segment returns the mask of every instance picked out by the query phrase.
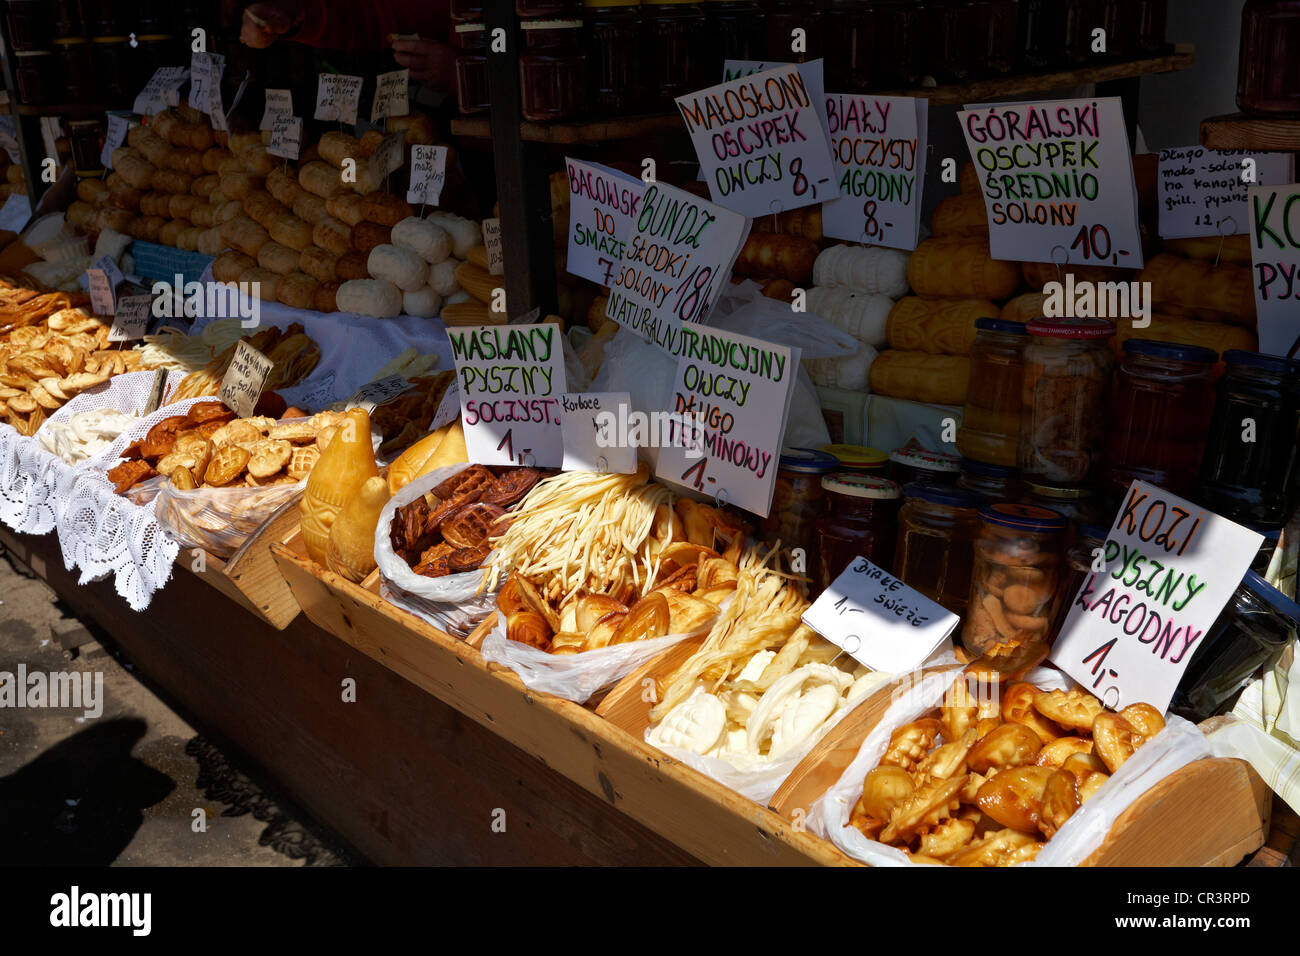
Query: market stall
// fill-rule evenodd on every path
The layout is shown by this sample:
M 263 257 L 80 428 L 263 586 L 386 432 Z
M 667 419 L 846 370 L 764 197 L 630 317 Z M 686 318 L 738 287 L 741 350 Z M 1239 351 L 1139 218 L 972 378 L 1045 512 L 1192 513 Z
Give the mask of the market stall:
M 451 22 L 377 38 L 342 72 L 323 53 L 293 78 L 253 52 L 339 37 L 342 20 L 197 17 L 189 58 L 151 64 L 128 108 L 71 129 L 37 216 L 15 187 L 0 216 L 18 236 L 0 256 L 0 541 L 106 632 L 168 696 L 271 773 L 295 798 L 375 862 L 969 865 L 1273 865 L 1294 856 L 1293 706 L 1300 382 L 1286 243 L 1261 255 L 1260 234 L 1285 235 L 1295 163 L 1266 98 L 1245 96 L 1249 117 L 1205 121 L 1206 140 L 1259 128 L 1240 156 L 1188 146 L 1135 155 L 1141 76 L 1191 69 L 1195 52 L 1166 40 L 1164 4 L 1019 3 L 523 3 L 451 4 Z M 20 104 L 60 115 L 34 52 L 108 40 L 103 21 L 8 4 L 5 71 Z

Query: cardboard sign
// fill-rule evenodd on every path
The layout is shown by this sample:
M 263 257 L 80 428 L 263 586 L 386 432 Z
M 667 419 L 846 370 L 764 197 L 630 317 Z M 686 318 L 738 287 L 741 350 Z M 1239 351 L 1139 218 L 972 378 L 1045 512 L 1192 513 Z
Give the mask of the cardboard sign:
M 140 340 L 146 332 L 151 315 L 152 295 L 123 296 L 117 303 L 114 319 L 108 338 L 109 343 Z
M 112 256 L 103 256 L 87 269 L 88 290 L 91 297 L 92 314 L 105 317 L 115 315 L 115 289 L 124 278 Z
M 678 333 L 682 344 L 674 384 L 674 414 L 690 416 L 695 424 L 683 426 L 684 438 L 659 449 L 656 476 L 766 517 L 770 509 L 780 450 L 799 360 L 799 351 L 713 328 L 683 326 Z
M 610 292 L 605 315 L 675 355 L 681 345 L 678 334 L 684 326 L 703 323 L 729 280 L 731 270 L 750 230 L 751 220 L 670 185 L 655 183 L 647 185 Z
M 302 118 L 291 116 L 277 115 L 271 131 L 271 139 L 266 151 L 271 155 L 290 160 L 297 160 L 300 154 L 303 125 Z
M 802 616 L 803 622 L 870 669 L 897 674 L 920 668 L 961 621 L 959 617 L 861 556 L 855 558 Z
M 1252 187 L 1248 194 L 1248 218 L 1255 283 L 1259 348 L 1261 352 L 1290 357 L 1300 356 L 1300 271 L 1300 185 Z
M 385 177 L 403 165 L 405 149 L 405 132 L 398 131 L 387 135 L 375 149 L 370 159 L 372 169 L 381 177 Z
M 0 232 L 8 232 L 21 233 L 26 227 L 32 216 L 30 200 L 27 195 L 12 193 L 0 209 Z
M 361 77 L 340 74 L 320 73 L 318 77 L 318 87 L 314 118 L 318 120 L 337 121 L 349 125 L 355 125 L 363 81 Z
M 603 473 L 634 474 L 637 469 L 637 446 L 629 439 L 629 431 L 619 426 L 627 422 L 631 409 L 630 394 L 626 392 L 604 393 L 566 393 L 561 396 L 563 451 L 562 469 Z
M 495 218 L 483 219 L 482 226 L 485 246 L 488 254 L 489 263 L 488 270 L 491 275 L 504 275 L 504 257 L 500 218 Z
M 225 63 L 223 55 L 214 53 L 194 52 L 191 59 L 190 76 L 191 80 L 188 101 L 190 107 L 206 114 L 211 112 L 211 102 L 215 97 L 219 106 L 220 94 L 220 85 Z
M 980 180 L 988 214 L 992 254 L 995 259 L 1036 262 L 1060 262 L 1063 248 L 1071 265 L 1096 265 L 1141 268 L 1144 264 L 1138 223 L 1137 200 L 1131 152 L 1120 99 L 1114 97 L 969 107 L 957 113 Z
M 834 193 L 833 170 L 830 152 L 812 96 L 796 64 L 787 64 L 676 98 L 715 203 L 752 218 L 821 202 Z
M 563 462 L 560 397 L 567 389 L 560 328 L 547 322 L 539 324 L 451 328 L 447 330 L 456 367 L 463 421 L 470 462 L 488 465 L 532 465 L 558 468 Z
M 1073 598 L 1066 620 L 1050 654 L 1051 661 L 1115 710 L 1143 701 L 1164 712 L 1191 658 L 1212 624 L 1237 588 L 1263 540 L 1261 535 L 1143 481 L 1133 482 L 1092 571 Z
M 112 152 L 125 143 L 130 124 L 127 116 L 120 113 L 109 112 L 106 114 L 107 120 L 107 129 L 104 146 L 101 151 L 101 164 L 108 169 L 112 169 Z
M 633 231 L 637 213 L 646 184 L 640 179 L 599 164 L 580 161 L 565 157 L 570 193 L 570 229 L 566 267 L 568 272 L 602 285 L 611 284 L 627 243 Z
M 445 168 L 448 150 L 446 146 L 438 145 L 412 145 L 411 174 L 406 198 L 408 203 L 419 204 L 438 205 L 442 189 L 445 183 Z
M 181 66 L 158 68 L 142 91 L 133 101 L 132 112 L 147 116 L 151 116 L 164 111 L 179 100 L 174 96 L 189 75 L 189 71 Z
M 1157 184 L 1159 202 L 1159 235 L 1167 238 L 1214 237 L 1248 233 L 1250 224 L 1247 196 L 1251 184 L 1270 185 L 1288 183 L 1293 179 L 1293 160 L 1291 154 L 1258 152 L 1242 150 L 1218 151 L 1199 146 L 1165 149 L 1160 151 Z M 1254 183 L 1242 180 L 1247 169 L 1252 170 Z
M 396 117 L 409 115 L 409 69 L 402 69 L 378 75 L 376 79 L 376 89 L 372 104 L 371 123 L 377 124 L 380 118 L 390 116 Z
M 915 250 L 919 236 L 928 122 L 928 100 L 903 97 L 829 93 L 825 98 L 831 150 L 836 170 L 838 196 L 822 206 L 823 234 L 830 237 L 906 250 Z
M 348 408 L 361 407 L 370 415 L 378 407 L 391 402 L 410 389 L 410 384 L 402 375 L 392 375 L 363 385 L 348 402 Z
M 240 417 L 251 417 L 273 366 L 272 361 L 244 340 L 240 340 L 233 358 L 223 379 L 219 394 L 220 400 Z
M 292 93 L 289 89 L 266 89 L 264 113 L 258 129 L 264 131 L 273 129 L 275 121 L 278 116 L 293 116 Z

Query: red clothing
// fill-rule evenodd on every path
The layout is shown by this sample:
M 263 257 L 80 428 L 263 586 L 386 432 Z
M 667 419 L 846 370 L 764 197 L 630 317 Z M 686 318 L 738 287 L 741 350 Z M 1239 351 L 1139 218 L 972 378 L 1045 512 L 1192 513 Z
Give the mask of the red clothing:
M 298 32 L 291 37 L 295 41 L 316 47 L 365 51 L 386 49 L 391 46 L 390 36 L 394 34 L 417 34 L 421 37 L 447 42 L 450 26 L 448 0 L 302 0 L 303 22 Z

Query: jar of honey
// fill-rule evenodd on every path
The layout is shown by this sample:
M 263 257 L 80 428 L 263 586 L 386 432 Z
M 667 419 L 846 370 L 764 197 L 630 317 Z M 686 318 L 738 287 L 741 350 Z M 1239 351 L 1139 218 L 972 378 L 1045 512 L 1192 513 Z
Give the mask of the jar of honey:
M 817 521 L 816 585 L 823 591 L 858 557 L 863 557 L 882 568 L 892 568 L 896 539 L 901 490 L 897 484 L 887 479 L 870 476 L 837 473 L 821 478 L 822 487 L 827 494 L 826 511 Z
M 584 23 L 584 45 L 588 55 L 589 85 L 593 110 L 600 115 L 629 114 L 640 109 L 644 94 L 641 73 L 642 20 L 638 0 L 586 0 Z
M 465 115 L 487 110 L 490 105 L 490 97 L 487 64 L 488 41 L 485 26 L 482 21 L 455 22 L 451 37 L 452 45 L 457 51 L 455 66 L 457 86 L 457 103 L 459 111 Z
M 1242 111 L 1249 113 L 1286 115 L 1300 115 L 1300 58 L 1294 54 L 1300 47 L 1300 0 L 1247 0 L 1243 8 L 1238 70 L 1237 104 Z
M 964 614 L 969 602 L 974 543 L 981 525 L 977 510 L 986 503 L 982 496 L 972 491 L 913 483 L 903 487 L 904 502 L 899 515 L 899 531 L 893 568 L 894 574 L 906 584 L 958 615 Z
M 519 61 L 522 117 L 531 121 L 549 121 L 575 117 L 585 110 L 587 85 L 586 70 L 587 59 L 582 42 L 583 21 L 577 19 L 540 19 L 521 21 L 520 26 L 524 39 L 524 49 Z

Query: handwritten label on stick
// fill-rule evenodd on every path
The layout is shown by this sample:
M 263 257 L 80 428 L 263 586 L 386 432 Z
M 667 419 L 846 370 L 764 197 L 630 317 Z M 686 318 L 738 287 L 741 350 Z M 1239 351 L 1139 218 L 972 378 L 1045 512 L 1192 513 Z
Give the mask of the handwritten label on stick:
M 271 155 L 290 160 L 297 160 L 300 154 L 303 125 L 302 118 L 291 116 L 277 115 L 271 131 L 271 139 L 266 151 Z
M 108 336 L 108 342 L 121 342 L 141 339 L 147 330 L 149 320 L 151 316 L 152 295 L 144 295 L 124 296 L 118 300 L 113 323 Z
M 835 162 L 837 192 L 822 207 L 823 234 L 831 237 L 912 251 L 918 242 L 925 166 L 928 100 L 905 97 L 841 94 L 828 94 L 825 99 L 832 155 Z
M 273 129 L 275 120 L 279 116 L 293 116 L 292 93 L 289 89 L 266 89 L 265 94 L 265 106 L 259 129 L 264 131 Z
M 1268 185 L 1292 182 L 1293 163 L 1291 154 L 1242 151 L 1217 151 L 1198 146 L 1162 150 L 1159 155 L 1157 187 L 1159 204 L 1159 234 L 1166 238 L 1210 237 L 1247 233 L 1250 224 L 1247 195 L 1252 184 Z M 1250 169 L 1251 183 L 1242 177 Z
M 404 161 L 405 143 L 405 136 L 403 132 L 398 131 L 387 135 L 375 149 L 371 157 L 371 166 L 380 177 L 384 177 L 401 167 Z
M 101 163 L 105 168 L 112 169 L 112 153 L 125 142 L 130 126 L 127 116 L 120 113 L 108 112 L 107 117 L 107 131 L 104 145 L 101 151 Z
M 348 408 L 359 407 L 370 413 L 380 406 L 391 402 L 410 389 L 410 384 L 402 375 L 392 375 L 361 386 L 348 402 Z
M 273 366 L 272 361 L 244 340 L 240 340 L 233 358 L 223 379 L 219 394 L 220 400 L 240 417 L 251 417 Z
M 159 67 L 141 92 L 134 100 L 132 109 L 134 113 L 151 116 L 164 111 L 173 103 L 168 103 L 168 93 L 174 94 L 184 82 L 190 73 L 184 66 Z
M 124 278 L 114 259 L 106 255 L 97 260 L 86 272 L 86 276 L 93 314 L 106 317 L 115 315 L 115 291 L 117 286 Z
M 920 667 L 952 632 L 959 622 L 959 617 L 861 556 L 855 558 L 802 616 L 803 622 L 868 668 L 891 673 L 904 673 Z
M 818 203 L 834 193 L 832 160 L 812 96 L 796 64 L 787 64 L 676 98 L 714 201 L 723 207 L 753 217 Z
M 681 345 L 674 385 L 674 416 L 686 416 L 670 429 L 672 441 L 660 450 L 655 473 L 659 478 L 684 486 L 765 517 L 770 509 L 776 469 L 800 351 L 717 329 L 683 326 L 678 333 Z
M 23 194 L 12 193 L 0 209 L 0 232 L 11 232 L 20 233 L 31 219 L 31 206 L 29 197 Z
M 447 329 L 457 373 L 467 448 L 471 462 L 489 465 L 533 465 L 559 468 L 563 461 L 560 397 L 567 389 L 559 327 L 548 323 L 523 325 L 451 328 Z
M 337 121 L 349 125 L 356 125 L 359 100 L 363 81 L 361 77 L 340 74 L 320 73 L 318 77 L 318 90 L 314 116 L 316 120 Z
M 630 424 L 632 412 L 629 392 L 611 392 L 607 393 L 567 393 L 561 396 L 563 448 L 564 452 L 562 469 L 605 473 L 634 474 L 637 469 L 637 448 Z
M 447 155 L 447 147 L 442 145 L 412 145 L 411 173 L 407 196 L 407 201 L 414 204 L 438 205 L 445 180 L 445 170 Z
M 750 219 L 664 183 L 647 185 L 622 260 L 617 269 L 605 315 L 675 355 L 679 350 L 678 333 L 684 326 L 703 323 L 729 280 L 733 265 L 750 230 Z
M 1300 315 L 1295 307 L 1300 295 L 1300 230 L 1294 226 L 1296 209 L 1300 204 L 1300 185 L 1250 188 L 1248 196 L 1249 222 L 1260 351 L 1275 355 L 1294 357 L 1300 356 Z
M 635 225 L 637 213 L 646 186 L 640 179 L 599 164 L 565 158 L 570 192 L 570 227 L 566 271 L 602 285 L 611 284 Z
M 204 113 L 211 113 L 211 103 L 214 98 L 220 103 L 220 85 L 225 63 L 223 56 L 215 53 L 193 52 L 191 59 L 190 76 L 191 82 L 188 101 L 190 107 Z
M 380 118 L 390 116 L 397 117 L 409 115 L 409 69 L 401 69 L 378 75 L 376 79 L 376 90 L 372 104 L 371 123 L 376 125 Z
M 988 214 L 992 255 L 995 259 L 1037 262 L 1061 261 L 1058 246 L 1066 251 L 1070 265 L 1099 265 L 1138 268 L 1144 266 L 1138 221 L 1137 199 L 1130 147 L 1120 98 L 1114 97 L 972 107 L 957 113 L 980 180 Z
M 483 220 L 483 229 L 484 241 L 489 261 L 488 270 L 491 275 L 504 275 L 504 256 L 500 218 L 489 218 Z
M 1049 659 L 1115 710 L 1142 701 L 1164 712 L 1193 654 L 1199 649 L 1206 633 L 1239 584 L 1262 540 L 1262 536 L 1146 482 L 1135 481 L 1130 487 L 1101 554 L 1075 596 Z

